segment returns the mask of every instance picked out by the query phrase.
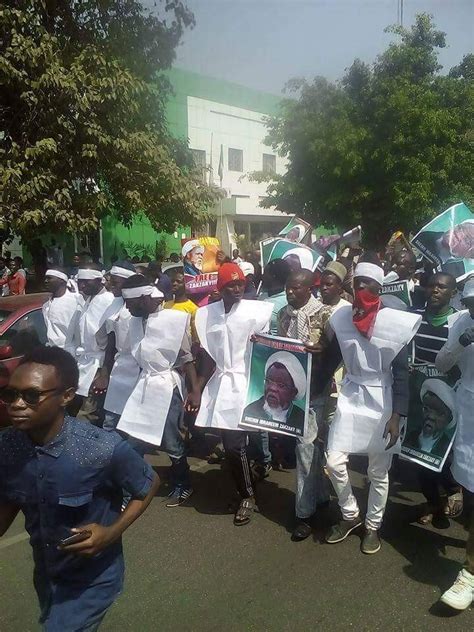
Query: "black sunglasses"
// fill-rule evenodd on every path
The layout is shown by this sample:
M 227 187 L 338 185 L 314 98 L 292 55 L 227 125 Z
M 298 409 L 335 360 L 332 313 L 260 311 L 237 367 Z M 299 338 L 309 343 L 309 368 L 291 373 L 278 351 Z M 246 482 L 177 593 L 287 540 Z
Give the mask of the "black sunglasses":
M 42 396 L 48 393 L 57 393 L 62 392 L 58 388 L 40 391 L 35 389 L 26 389 L 22 391 L 7 387 L 0 391 L 0 400 L 7 404 L 11 404 L 20 399 L 30 406 L 35 406 L 46 399 L 41 400 Z

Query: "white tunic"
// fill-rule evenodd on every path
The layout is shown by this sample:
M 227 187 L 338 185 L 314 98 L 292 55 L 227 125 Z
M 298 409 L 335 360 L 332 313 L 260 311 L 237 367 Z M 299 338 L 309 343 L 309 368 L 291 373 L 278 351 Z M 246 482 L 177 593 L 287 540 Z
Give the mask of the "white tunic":
M 75 355 L 75 333 L 80 313 L 80 309 L 84 302 L 81 295 L 69 292 L 67 289 L 63 296 L 54 298 L 52 296 L 47 302 L 43 304 L 42 310 L 47 332 L 48 345 L 52 346 L 56 346 L 66 350 L 73 355 Z
M 195 324 L 200 343 L 216 364 L 216 369 L 203 391 L 200 409 L 196 421 L 197 426 L 246 431 L 238 426 L 245 406 L 248 382 L 251 345 L 249 341 L 252 335 L 268 330 L 273 307 L 272 303 L 261 301 L 242 300 L 234 305 L 229 313 L 225 313 L 223 300 L 201 308 L 196 313 Z
M 116 353 L 112 370 L 110 375 L 106 398 L 104 404 L 104 410 L 118 414 L 122 413 L 126 403 L 137 383 L 140 373 L 140 367 L 131 352 L 131 344 L 129 332 L 130 324 L 132 317 L 129 311 L 123 303 L 119 312 L 108 319 L 106 325 L 108 333 L 114 332 L 115 336 Z
M 138 381 L 123 410 L 117 429 L 148 443 L 160 446 L 174 388 L 177 386 L 182 394 L 181 376 L 174 370 L 189 324 L 189 314 L 175 310 L 160 310 L 149 316 L 143 330 L 143 319 L 131 317 L 129 333 L 132 354 L 142 370 Z
M 450 317 L 449 322 L 450 327 L 447 341 L 438 354 L 436 360 L 436 367 L 444 374 L 457 364 L 461 372 L 461 380 L 456 392 L 456 404 L 458 417 L 457 430 L 453 451 L 453 462 L 451 469 L 455 480 L 469 491 L 474 492 L 474 360 L 474 344 L 464 347 L 459 342 L 459 338 L 466 329 L 474 326 L 474 320 L 470 317 L 469 312 L 465 310 Z
M 421 316 L 388 308 L 381 309 L 377 316 L 373 333 L 370 340 L 363 336 L 355 327 L 352 320 L 352 306 L 344 306 L 331 315 L 329 323 L 337 337 L 346 371 L 345 377 L 341 385 L 335 417 L 331 425 L 328 444 L 328 450 L 350 453 L 360 453 L 367 454 L 384 452 L 386 444 L 383 435 L 386 423 L 392 415 L 392 379 L 391 364 L 401 350 L 413 337 L 421 322 Z M 399 441 L 390 452 L 400 452 Z
M 107 334 L 105 323 L 115 310 L 120 309 L 122 299 L 114 300 L 114 295 L 104 289 L 98 294 L 86 300 L 83 306 L 79 308 L 80 313 L 76 330 L 76 335 L 79 344 L 75 351 L 80 375 L 77 393 L 83 396 L 88 396 L 90 388 L 98 369 L 103 365 L 107 343 Z

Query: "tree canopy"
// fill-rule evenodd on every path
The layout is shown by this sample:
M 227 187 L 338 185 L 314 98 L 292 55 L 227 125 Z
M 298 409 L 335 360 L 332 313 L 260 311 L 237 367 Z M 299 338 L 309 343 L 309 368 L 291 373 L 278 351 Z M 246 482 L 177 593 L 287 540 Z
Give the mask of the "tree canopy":
M 264 204 L 302 215 L 317 225 L 348 227 L 361 224 L 369 244 L 378 246 L 395 230 L 414 231 L 428 219 L 461 199 L 469 205 L 474 199 L 473 173 L 474 169 L 473 137 L 474 103 L 473 80 L 474 57 L 468 54 L 448 75 L 439 75 L 438 50 L 445 46 L 445 34 L 436 30 L 429 15 L 420 14 L 410 29 L 395 26 L 388 29 L 398 37 L 370 66 L 356 59 L 340 81 L 334 83 L 318 76 L 310 83 L 303 80 L 293 80 L 287 85 L 296 97 L 284 101 L 281 114 L 269 120 L 269 143 L 288 160 L 288 173 L 272 178 Z
M 174 230 L 176 226 L 200 222 L 216 197 L 215 191 L 205 185 L 194 170 L 192 156 L 184 143 L 173 138 L 167 128 L 165 110 L 171 88 L 162 71 L 170 66 L 184 29 L 194 24 L 193 16 L 180 0 L 165 0 L 156 14 L 144 9 L 141 2 L 132 0 L 8 0 L 0 7 L 0 228 L 28 238 L 42 231 L 82 232 L 95 228 L 103 214 L 113 211 L 119 220 L 129 223 L 137 212 L 144 212 L 156 229 Z

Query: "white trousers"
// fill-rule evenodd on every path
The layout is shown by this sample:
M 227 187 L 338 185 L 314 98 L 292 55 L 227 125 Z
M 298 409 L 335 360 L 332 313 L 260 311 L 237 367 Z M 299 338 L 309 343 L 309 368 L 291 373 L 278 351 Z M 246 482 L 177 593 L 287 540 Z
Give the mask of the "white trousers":
M 388 474 L 392 460 L 392 454 L 382 453 L 368 454 L 368 466 L 367 473 L 370 483 L 367 512 L 365 522 L 367 528 L 376 530 L 380 528 L 382 521 L 388 497 L 389 485 L 389 478 Z M 326 467 L 337 496 L 344 520 L 352 520 L 357 518 L 360 513 L 359 508 L 350 483 L 347 466 L 349 453 L 328 450 Z

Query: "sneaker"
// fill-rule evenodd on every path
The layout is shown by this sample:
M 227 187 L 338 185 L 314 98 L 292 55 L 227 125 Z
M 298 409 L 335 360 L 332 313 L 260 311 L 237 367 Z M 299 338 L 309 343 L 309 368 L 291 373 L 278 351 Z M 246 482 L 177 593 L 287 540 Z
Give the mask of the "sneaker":
M 462 569 L 459 573 L 454 583 L 440 598 L 441 602 L 457 610 L 465 610 L 470 606 L 474 599 L 474 575 L 469 572 L 465 569 Z
M 193 488 L 188 488 L 176 487 L 168 496 L 169 500 L 166 504 L 166 507 L 170 508 L 179 506 L 183 504 L 190 498 L 193 493 Z
M 355 519 L 350 521 L 346 520 L 342 520 L 337 524 L 332 526 L 326 538 L 326 542 L 330 544 L 337 543 L 341 542 L 347 538 L 349 534 L 355 530 L 362 525 L 362 521 L 359 517 Z
M 377 553 L 381 548 L 381 543 L 379 535 L 377 530 L 371 529 L 366 528 L 366 531 L 362 540 L 361 547 L 361 552 L 368 555 Z

